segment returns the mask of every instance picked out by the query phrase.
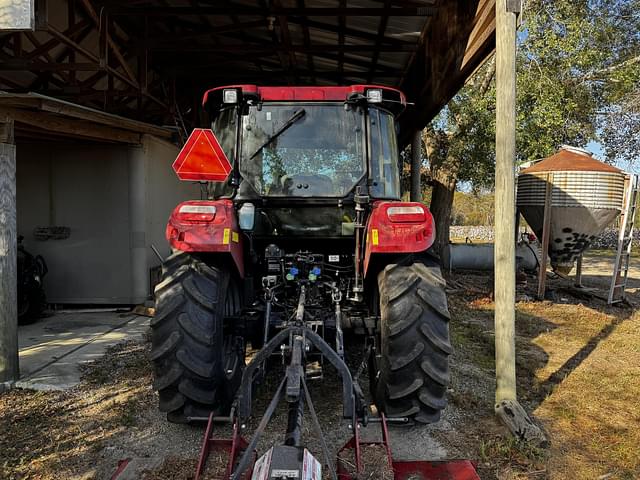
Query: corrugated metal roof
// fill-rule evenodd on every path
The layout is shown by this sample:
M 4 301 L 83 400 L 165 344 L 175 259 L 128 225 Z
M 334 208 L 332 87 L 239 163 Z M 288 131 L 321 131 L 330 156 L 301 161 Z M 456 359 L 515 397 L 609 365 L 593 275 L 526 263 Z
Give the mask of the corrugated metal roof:
M 591 171 L 621 173 L 622 170 L 593 158 L 589 153 L 580 151 L 569 147 L 564 147 L 557 153 L 545 159 L 538 162 L 532 166 L 522 170 L 522 174 L 538 172 L 571 171 Z
M 94 0 L 77 3 L 69 10 L 66 0 L 49 0 L 48 26 L 29 33 L 36 43 L 26 37 L 19 43 L 13 39 L 0 48 L 4 56 L 0 88 L 22 93 L 31 89 L 95 107 L 162 123 L 175 122 L 174 113 L 190 111 L 188 123 L 198 123 L 198 113 L 194 108 L 202 91 L 212 87 L 242 82 L 262 85 L 378 83 L 402 88 L 417 108 L 401 117 L 407 132 L 424 125 L 448 100 L 492 50 L 494 25 L 490 20 L 496 0 L 227 0 Z M 108 37 L 107 56 L 101 47 L 104 34 Z

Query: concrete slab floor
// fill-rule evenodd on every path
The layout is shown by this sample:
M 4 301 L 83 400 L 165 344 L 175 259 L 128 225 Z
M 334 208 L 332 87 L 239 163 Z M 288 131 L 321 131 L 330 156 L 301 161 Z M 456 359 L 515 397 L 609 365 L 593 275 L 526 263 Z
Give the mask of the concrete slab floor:
M 150 318 L 132 315 L 125 315 L 115 312 L 70 312 L 59 313 L 52 317 L 43 319 L 34 324 L 22 326 L 18 329 L 19 344 L 20 380 L 16 383 L 16 387 L 40 390 L 60 390 L 73 387 L 80 382 L 80 374 L 79 365 L 94 360 L 104 354 L 107 347 L 128 339 L 140 339 L 146 334 Z

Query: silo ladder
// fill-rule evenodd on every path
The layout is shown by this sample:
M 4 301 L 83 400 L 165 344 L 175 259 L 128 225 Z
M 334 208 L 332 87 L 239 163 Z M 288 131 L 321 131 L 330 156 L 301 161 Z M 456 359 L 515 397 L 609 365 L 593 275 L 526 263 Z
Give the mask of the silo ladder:
M 635 218 L 638 196 L 638 192 L 640 188 L 639 179 L 638 175 L 631 174 L 626 183 L 627 187 L 625 193 L 622 215 L 620 221 L 620 227 L 615 265 L 608 298 L 608 303 L 611 304 L 624 301 L 625 297 L 625 290 L 628 274 L 632 248 Z

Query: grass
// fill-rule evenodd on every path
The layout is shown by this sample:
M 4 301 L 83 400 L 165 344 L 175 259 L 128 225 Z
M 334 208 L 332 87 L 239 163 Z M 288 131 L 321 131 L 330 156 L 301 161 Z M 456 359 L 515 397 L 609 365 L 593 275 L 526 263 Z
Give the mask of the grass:
M 476 411 L 477 415 L 466 427 L 457 429 L 466 436 L 470 446 L 466 455 L 480 459 L 479 470 L 483 479 L 511 480 L 529 478 L 585 480 L 599 479 L 620 480 L 640 479 L 640 371 L 640 313 L 630 308 L 612 308 L 599 301 L 590 302 L 567 296 L 566 303 L 538 302 L 517 303 L 516 335 L 518 388 L 520 401 L 545 429 L 551 442 L 547 449 L 540 449 L 516 441 L 496 428 L 486 406 L 493 401 L 489 393 L 483 397 L 473 391 L 453 391 L 450 398 L 452 404 L 464 411 Z M 489 375 L 493 374 L 493 305 L 489 293 L 472 296 L 464 292 L 457 292 L 449 297 L 453 320 L 450 326 L 453 346 L 458 351 L 456 361 L 464 363 L 460 368 L 468 370 L 467 361 Z
M 640 397 L 640 313 L 635 313 L 629 318 L 613 317 L 602 312 L 598 312 L 591 316 L 577 315 L 573 317 L 576 333 L 573 337 L 579 342 L 598 326 L 602 327 L 594 337 L 594 344 L 586 344 L 590 353 L 579 358 L 580 363 L 557 383 L 552 393 L 540 404 L 535 413 L 546 425 L 554 441 L 550 465 L 553 470 L 570 474 L 575 478 L 597 478 L 605 474 L 614 479 L 640 478 L 640 460 L 638 456 L 640 441 L 640 409 L 638 401 Z M 558 356 L 567 357 L 568 353 L 553 339 L 547 338 L 539 341 L 552 353 L 551 358 Z M 540 371 L 542 377 L 548 376 L 548 368 Z M 568 349 L 575 350 L 577 344 L 570 342 Z
M 485 463 L 491 463 L 498 466 L 497 470 L 499 474 L 508 471 L 515 475 L 515 479 L 520 474 L 526 475 L 532 472 L 546 472 L 545 464 L 547 459 L 548 453 L 545 449 L 534 446 L 522 441 L 517 440 L 513 437 L 496 437 L 491 439 L 482 441 L 480 447 L 480 460 Z

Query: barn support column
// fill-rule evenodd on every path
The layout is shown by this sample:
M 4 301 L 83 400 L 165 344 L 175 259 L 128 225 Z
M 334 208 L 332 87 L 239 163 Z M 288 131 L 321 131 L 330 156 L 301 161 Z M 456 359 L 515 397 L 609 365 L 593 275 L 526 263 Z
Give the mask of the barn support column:
M 410 200 L 416 202 L 422 202 L 421 174 L 422 151 L 422 130 L 417 130 L 414 134 L 412 141 L 411 175 L 411 181 Z
M 0 393 L 17 380 L 19 375 L 17 325 L 17 251 L 16 218 L 16 152 L 14 142 L 13 119 L 0 113 Z
M 536 442 L 544 442 L 544 436 L 540 430 L 530 419 L 517 400 L 516 387 L 515 320 L 515 204 L 515 152 L 516 52 L 516 22 L 520 7 L 520 0 L 496 0 L 496 157 L 495 186 L 495 247 L 494 251 L 495 279 L 495 340 L 496 374 L 495 410 L 497 415 L 516 437 Z
M 147 261 L 146 240 L 147 217 L 146 212 L 146 195 L 147 191 L 146 172 L 146 163 L 147 149 L 144 145 L 140 147 L 131 147 L 129 157 L 129 203 L 131 278 L 131 297 L 133 303 L 143 303 L 147 298 L 149 281 Z

